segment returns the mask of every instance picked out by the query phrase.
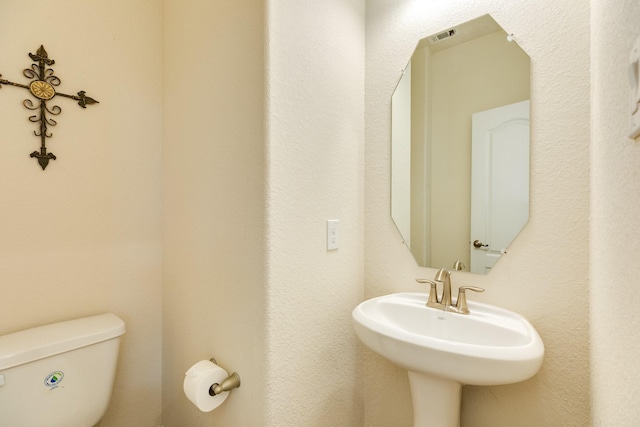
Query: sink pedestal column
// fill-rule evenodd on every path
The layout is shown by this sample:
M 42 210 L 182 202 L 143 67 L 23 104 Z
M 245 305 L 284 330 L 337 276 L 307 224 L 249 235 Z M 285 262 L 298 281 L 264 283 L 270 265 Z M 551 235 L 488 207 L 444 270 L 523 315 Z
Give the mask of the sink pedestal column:
M 414 421 L 414 427 L 460 427 L 460 410 L 462 386 L 459 383 L 409 371 L 408 373 L 409 377 L 413 407 Z

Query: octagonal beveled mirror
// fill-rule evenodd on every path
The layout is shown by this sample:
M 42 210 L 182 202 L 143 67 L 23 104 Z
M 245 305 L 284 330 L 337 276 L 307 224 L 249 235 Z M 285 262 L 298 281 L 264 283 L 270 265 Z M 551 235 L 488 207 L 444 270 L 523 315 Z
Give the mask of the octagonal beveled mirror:
M 427 267 L 460 269 L 485 275 L 506 252 L 509 245 L 528 221 L 529 207 L 529 132 L 530 58 L 488 14 L 420 40 L 393 94 L 391 108 L 392 147 L 391 160 L 391 216 L 418 264 Z

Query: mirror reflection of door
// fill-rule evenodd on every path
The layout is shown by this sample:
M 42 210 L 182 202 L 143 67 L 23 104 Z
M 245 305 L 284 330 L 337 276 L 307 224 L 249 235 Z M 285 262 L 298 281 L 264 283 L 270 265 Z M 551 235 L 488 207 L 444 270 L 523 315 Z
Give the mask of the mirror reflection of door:
M 472 119 L 472 175 L 470 257 L 470 272 L 484 274 L 488 272 L 506 250 L 508 246 L 528 220 L 529 212 L 528 202 L 529 197 L 529 100 L 473 114 Z
M 530 61 L 528 55 L 514 42 L 508 40 L 507 34 L 488 14 L 481 17 L 420 40 L 392 98 L 391 215 L 418 265 L 437 268 L 452 268 L 456 261 L 461 261 L 468 272 L 471 264 L 470 244 L 471 226 L 472 149 L 472 114 L 526 100 L 530 98 Z

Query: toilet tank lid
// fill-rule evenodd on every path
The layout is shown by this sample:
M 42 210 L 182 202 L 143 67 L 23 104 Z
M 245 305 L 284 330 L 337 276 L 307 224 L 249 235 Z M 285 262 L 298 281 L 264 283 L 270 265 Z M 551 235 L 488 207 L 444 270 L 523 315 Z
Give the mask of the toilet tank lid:
M 6 369 L 83 347 L 118 337 L 125 333 L 125 323 L 113 313 L 104 314 L 56 323 L 33 328 L 5 335 L 0 337 L 0 371 Z

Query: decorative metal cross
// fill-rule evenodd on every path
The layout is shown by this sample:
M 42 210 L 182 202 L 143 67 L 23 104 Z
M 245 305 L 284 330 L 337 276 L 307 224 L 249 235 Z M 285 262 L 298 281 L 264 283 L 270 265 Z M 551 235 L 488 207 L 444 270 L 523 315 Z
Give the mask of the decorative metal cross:
M 23 71 L 23 75 L 33 81 L 28 86 L 2 79 L 0 73 L 0 89 L 3 84 L 29 89 L 32 95 L 41 100 L 38 106 L 30 99 L 25 99 L 22 104 L 28 109 L 34 111 L 39 109 L 39 113 L 29 117 L 30 122 L 39 123 L 39 131 L 34 131 L 34 135 L 41 137 L 41 144 L 40 151 L 35 151 L 29 155 L 36 158 L 44 171 L 50 160 L 55 160 L 56 156 L 52 152 L 47 152 L 46 138 L 52 138 L 52 133 L 47 133 L 47 125 L 54 126 L 58 123 L 51 118 L 47 117 L 47 113 L 55 116 L 60 114 L 62 110 L 59 106 L 55 105 L 50 109 L 45 102 L 57 96 L 69 98 L 79 101 L 78 104 L 83 108 L 90 104 L 99 103 L 94 99 L 86 96 L 85 91 L 81 91 L 74 95 L 63 94 L 55 91 L 55 87 L 61 83 L 60 79 L 54 75 L 53 69 L 46 67 L 55 64 L 54 60 L 49 58 L 47 53 L 42 44 L 35 54 L 29 53 L 29 56 L 35 63 Z

